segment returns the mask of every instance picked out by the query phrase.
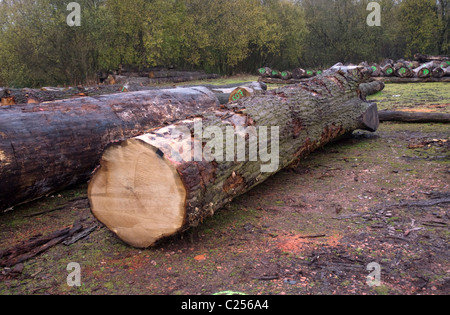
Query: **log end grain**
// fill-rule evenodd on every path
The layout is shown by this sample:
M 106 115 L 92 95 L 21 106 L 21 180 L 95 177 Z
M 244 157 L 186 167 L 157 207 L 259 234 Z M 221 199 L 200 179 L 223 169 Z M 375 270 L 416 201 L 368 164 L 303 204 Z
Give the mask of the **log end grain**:
M 177 233 L 183 225 L 185 218 L 185 212 L 186 192 L 182 182 L 176 170 L 156 148 L 142 141 L 135 139 L 130 139 L 106 150 L 101 162 L 101 166 L 91 181 L 88 194 L 92 211 L 95 217 L 125 242 L 137 248 L 147 248 L 163 237 L 170 236 Z

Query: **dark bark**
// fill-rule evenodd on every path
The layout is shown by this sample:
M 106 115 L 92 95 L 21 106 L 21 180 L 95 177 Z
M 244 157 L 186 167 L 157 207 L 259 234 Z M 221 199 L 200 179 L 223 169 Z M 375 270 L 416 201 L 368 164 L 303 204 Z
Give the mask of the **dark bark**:
M 394 121 L 405 122 L 428 123 L 450 123 L 450 114 L 442 113 L 429 113 L 415 112 L 393 111 L 379 111 L 379 117 L 380 121 Z
M 21 203 L 33 200 L 75 184 L 86 181 L 97 165 L 104 147 L 112 142 L 133 136 L 174 121 L 186 118 L 217 106 L 218 102 L 213 92 L 203 87 L 168 89 L 126 93 L 62 100 L 39 104 L 29 104 L 0 107 L 0 210 L 4 210 Z
M 0 252 L 0 266 L 6 267 L 10 267 L 23 262 L 40 254 L 52 247 L 57 245 L 81 230 L 83 226 L 77 222 L 72 227 L 63 229 L 49 234 L 45 236 L 37 236 L 30 239 L 10 248 Z
M 364 102 L 360 97 L 359 85 L 363 79 L 358 70 L 351 75 L 343 72 L 320 76 L 292 86 L 270 91 L 229 104 L 218 110 L 206 112 L 194 119 L 184 120 L 146 134 L 111 145 L 104 152 L 100 167 L 96 172 L 89 185 L 88 196 L 94 215 L 123 240 L 132 246 L 145 248 L 164 238 L 198 225 L 206 218 L 238 196 L 248 191 L 284 168 L 291 166 L 315 149 L 357 129 L 376 131 L 379 123 L 376 104 Z M 263 147 L 273 150 L 278 143 L 279 153 L 271 159 L 250 159 L 247 150 L 243 160 L 235 156 L 225 158 L 213 157 L 204 154 L 194 162 L 186 148 L 198 147 L 205 149 L 208 141 L 218 136 L 206 139 L 198 139 L 198 135 L 206 132 L 210 126 L 220 133 L 229 134 L 231 127 L 232 139 L 241 139 L 247 148 L 256 141 L 261 151 Z M 259 138 L 251 140 L 250 133 L 264 127 L 269 129 L 267 143 L 259 142 Z M 278 130 L 279 140 L 270 136 L 272 127 Z M 178 130 L 186 130 L 187 137 L 179 137 Z M 196 122 L 201 124 L 200 130 L 195 128 Z M 231 148 L 237 149 L 234 140 Z M 278 163 L 272 164 L 278 156 Z

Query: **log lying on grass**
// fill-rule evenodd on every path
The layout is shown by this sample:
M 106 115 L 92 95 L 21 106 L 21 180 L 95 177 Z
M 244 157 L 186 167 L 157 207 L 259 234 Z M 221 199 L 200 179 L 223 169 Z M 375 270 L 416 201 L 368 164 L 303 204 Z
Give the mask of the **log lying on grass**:
M 370 95 L 372 95 L 384 90 L 385 86 L 385 83 L 382 81 L 372 81 L 374 82 L 364 83 L 360 84 L 360 86 L 359 88 L 361 92 L 361 96 L 364 98 Z
M 437 61 L 450 61 L 450 57 L 446 56 L 434 56 L 417 53 L 417 54 L 414 55 L 415 60 L 422 62 Z
M 298 85 L 285 87 L 225 105 L 222 109 L 207 112 L 196 118 L 181 121 L 140 136 L 113 144 L 105 150 L 98 169 L 89 184 L 88 195 L 93 214 L 124 241 L 135 247 L 144 248 L 154 245 L 157 241 L 197 225 L 236 197 L 248 191 L 282 169 L 291 165 L 315 149 L 343 135 L 358 129 L 375 131 L 379 125 L 377 105 L 362 100 L 359 96 L 358 86 L 362 79 L 358 70 L 352 75 L 343 72 L 311 79 Z
M 97 165 L 105 146 L 110 142 L 134 136 L 171 122 L 189 117 L 219 105 L 214 93 L 203 87 L 187 88 L 167 89 L 125 93 L 64 100 L 38 104 L 30 104 L 0 107 L 0 211 L 21 203 L 32 200 L 87 180 Z
M 416 112 L 394 111 L 379 111 L 379 118 L 381 122 L 388 121 L 406 122 L 419 123 L 450 123 L 450 114 L 442 113 L 432 113 Z
M 216 96 L 221 104 L 226 104 L 232 101 L 235 101 L 244 97 L 247 97 L 256 93 L 259 93 L 267 90 L 267 84 L 260 82 L 252 82 L 245 84 L 246 83 L 238 84 L 233 84 L 226 86 L 205 86 L 207 87 L 216 94 Z

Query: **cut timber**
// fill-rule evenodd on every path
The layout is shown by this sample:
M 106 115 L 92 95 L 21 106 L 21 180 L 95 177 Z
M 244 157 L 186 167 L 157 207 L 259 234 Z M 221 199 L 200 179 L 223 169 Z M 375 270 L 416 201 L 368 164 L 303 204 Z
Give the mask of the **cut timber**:
M 230 93 L 229 100 L 229 102 L 237 101 L 243 98 L 248 97 L 254 94 L 255 92 L 254 90 L 248 87 L 239 87 Z
M 267 90 L 267 85 L 262 82 L 251 82 L 246 84 L 234 84 L 222 87 L 218 86 L 205 86 L 215 93 L 218 99 L 220 104 L 226 104 L 241 98 L 245 96 L 248 96 Z M 241 88 L 244 91 L 240 91 Z
M 372 78 L 377 81 L 382 81 L 386 83 L 403 83 L 405 84 L 410 83 L 414 83 L 441 82 L 450 82 L 450 77 L 446 76 L 445 77 L 439 78 L 435 78 L 431 77 L 427 78 L 409 78 L 389 77 L 380 77 Z M 450 71 L 449 74 L 450 76 Z
M 394 111 L 379 111 L 379 117 L 380 121 L 394 121 L 405 122 L 428 123 L 450 123 L 450 114 L 440 113 L 432 113 L 416 112 Z
M 259 69 L 258 68 L 258 72 L 260 76 L 265 77 L 270 77 L 271 75 L 272 70 L 268 67 L 264 67 Z
M 281 79 L 286 80 L 288 80 L 292 78 L 293 77 L 291 72 L 289 71 L 284 71 L 282 72 L 281 73 Z
M 425 55 L 418 53 L 414 55 L 415 60 L 422 62 L 437 61 L 450 61 L 450 57 L 446 56 L 437 56 Z
M 381 69 L 381 70 L 384 76 L 391 76 L 395 75 L 395 71 L 394 67 L 390 64 L 388 64 L 384 66 Z
M 165 89 L 87 97 L 36 104 L 26 104 L 0 108 L 0 211 L 24 202 L 33 200 L 48 194 L 87 180 L 97 165 L 105 146 L 112 142 L 144 133 L 153 128 L 195 115 L 219 105 L 214 93 L 203 87 Z
M 432 70 L 432 74 L 431 74 L 433 78 L 441 78 L 443 77 L 445 73 L 444 69 L 440 67 L 437 67 Z
M 88 195 L 93 214 L 125 242 L 135 247 L 144 248 L 154 245 L 157 241 L 195 226 L 240 195 L 248 191 L 282 169 L 290 166 L 317 148 L 357 129 L 375 131 L 379 125 L 377 105 L 361 100 L 359 88 L 360 81 L 368 79 L 356 71 L 352 74 L 342 72 L 314 78 L 295 86 L 289 86 L 246 98 L 188 120 L 183 120 L 143 135 L 113 144 L 105 150 L 100 165 L 89 184 Z
M 410 68 L 406 66 L 401 66 L 395 71 L 395 75 L 398 77 L 403 78 L 410 78 L 414 77 L 414 71 Z
M 362 97 L 367 97 L 367 96 L 375 94 L 385 89 L 385 83 L 381 81 L 372 81 L 374 82 L 364 83 L 360 84 L 360 86 L 359 88 L 361 92 Z

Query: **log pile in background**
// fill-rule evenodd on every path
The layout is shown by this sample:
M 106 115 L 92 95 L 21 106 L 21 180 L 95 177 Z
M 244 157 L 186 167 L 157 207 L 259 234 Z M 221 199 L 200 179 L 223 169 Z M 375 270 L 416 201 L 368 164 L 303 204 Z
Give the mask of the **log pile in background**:
M 351 73 L 339 72 L 249 97 L 226 105 L 219 109 L 206 112 L 195 118 L 180 121 L 143 135 L 113 144 L 105 150 L 99 168 L 90 182 L 88 193 L 91 208 L 95 216 L 124 241 L 132 246 L 145 248 L 155 244 L 159 240 L 197 225 L 235 198 L 261 183 L 282 169 L 291 165 L 312 151 L 341 136 L 357 129 L 375 131 L 379 125 L 377 105 L 360 99 L 359 84 L 366 79 L 358 70 Z M 215 141 L 215 145 L 229 143 L 223 150 L 216 146 L 207 148 L 212 138 L 221 140 Z M 191 148 L 203 148 L 199 158 L 193 159 Z M 251 159 L 249 151 L 252 146 L 259 149 Z M 221 157 L 231 146 L 232 156 Z M 245 159 L 237 158 L 238 152 L 244 153 Z M 265 127 L 267 137 L 263 141 L 262 132 Z M 245 151 L 235 140 L 245 144 Z M 180 136 L 180 130 L 184 130 L 187 136 Z M 273 136 L 278 129 L 279 139 Z M 211 158 L 212 151 L 218 154 Z M 273 153 L 267 158 L 268 151 Z

